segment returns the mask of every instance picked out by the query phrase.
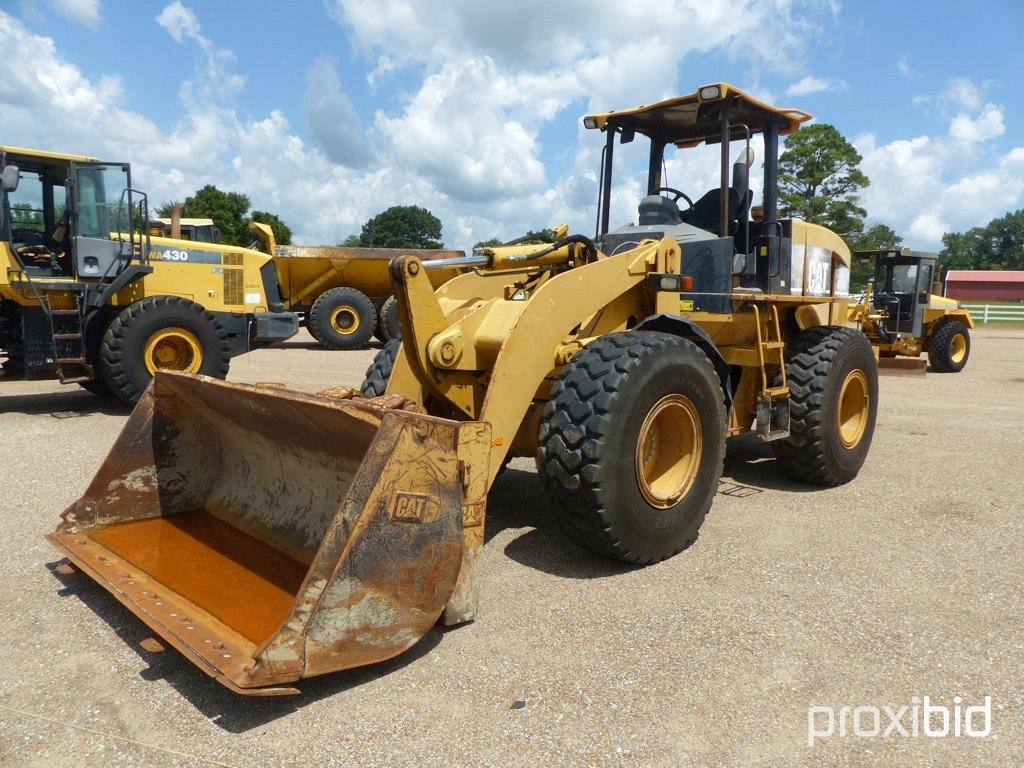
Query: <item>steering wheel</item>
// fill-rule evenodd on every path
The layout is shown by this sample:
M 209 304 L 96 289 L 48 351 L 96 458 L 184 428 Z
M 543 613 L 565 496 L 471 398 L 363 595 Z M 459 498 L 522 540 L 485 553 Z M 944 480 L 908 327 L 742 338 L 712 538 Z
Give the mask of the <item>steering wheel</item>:
M 42 232 L 32 228 L 12 228 L 11 233 L 12 241 L 21 243 L 25 246 L 31 246 L 44 245 L 44 236 Z
M 685 200 L 689 207 L 680 213 L 685 214 L 693 210 L 694 205 L 691 199 L 683 192 L 671 187 L 659 187 L 653 191 L 656 194 L 663 192 L 667 192 L 675 196 L 671 198 L 673 202 L 677 202 L 681 198 Z

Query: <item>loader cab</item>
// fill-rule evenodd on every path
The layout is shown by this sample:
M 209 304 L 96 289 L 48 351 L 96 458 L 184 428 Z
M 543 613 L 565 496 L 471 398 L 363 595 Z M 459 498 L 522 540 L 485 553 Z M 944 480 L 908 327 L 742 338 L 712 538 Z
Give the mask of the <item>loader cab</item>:
M 0 147 L 0 164 L 6 177 L 17 178 L 17 185 L 4 183 L 0 238 L 8 244 L 16 267 L 30 278 L 82 278 L 113 279 L 127 266 L 136 250 L 132 211 L 133 205 L 129 165 L 125 163 L 103 163 L 87 157 Z
M 858 257 L 874 258 L 872 305 L 875 310 L 884 314 L 883 327 L 886 333 L 899 337 L 909 337 L 918 338 L 923 336 L 924 313 L 930 302 L 930 294 L 937 256 L 933 254 L 920 254 L 905 249 L 859 252 Z
M 602 250 L 608 255 L 633 248 L 643 239 L 673 236 L 683 248 L 684 273 L 694 280 L 695 309 L 724 312 L 730 305 L 729 293 L 734 286 L 766 292 L 791 292 L 783 251 L 791 244 L 790 222 L 777 219 L 778 139 L 795 131 L 811 116 L 799 110 L 774 108 L 723 82 L 700 87 L 695 93 L 635 108 L 585 116 L 584 127 L 606 133 L 600 168 L 597 238 Z M 611 230 L 610 222 L 613 205 L 616 145 L 632 144 L 639 136 L 648 141 L 645 194 L 636 204 L 636 222 Z M 692 163 L 692 178 L 687 178 L 687 160 L 698 147 L 711 147 L 717 169 L 715 184 L 697 184 L 700 163 Z M 762 200 L 755 210 L 750 172 L 756 167 L 752 139 L 762 134 L 764 141 Z M 671 186 L 666 176 L 670 167 L 674 170 Z

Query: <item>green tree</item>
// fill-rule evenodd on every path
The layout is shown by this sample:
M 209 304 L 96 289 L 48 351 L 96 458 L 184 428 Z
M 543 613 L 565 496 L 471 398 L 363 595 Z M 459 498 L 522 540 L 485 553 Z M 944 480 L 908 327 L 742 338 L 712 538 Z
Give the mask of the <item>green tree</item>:
M 179 201 L 166 201 L 157 205 L 154 209 L 152 215 L 159 218 L 169 218 L 173 215 L 173 211 L 176 206 L 180 204 Z
M 410 248 L 442 248 L 442 225 L 439 219 L 426 209 L 416 206 L 393 206 L 378 214 L 369 220 L 363 225 L 360 236 L 360 244 L 365 247 Z
M 257 210 L 252 212 L 250 219 L 251 222 L 257 222 L 269 225 L 274 234 L 275 239 L 278 244 L 286 245 L 291 244 L 292 231 L 284 221 L 278 216 L 272 213 Z
M 477 242 L 473 245 L 473 249 L 501 246 L 504 242 L 499 238 L 489 238 L 491 239 L 482 240 Z
M 360 235 L 356 234 L 350 234 L 338 245 L 344 247 L 363 247 L 363 243 Z
M 248 196 L 237 192 L 224 192 L 212 185 L 207 185 L 184 199 L 182 218 L 211 218 L 219 232 L 221 243 L 248 246 L 256 242 L 257 247 L 262 247 L 261 242 L 249 228 L 249 222 L 254 221 L 268 224 L 274 233 L 276 241 L 280 244 L 290 244 L 292 236 L 291 228 L 275 213 L 257 210 L 249 214 L 250 202 Z M 155 216 L 162 218 L 170 218 L 178 201 L 166 201 L 155 207 Z
M 1024 208 L 992 220 L 986 225 L 972 228 L 962 233 L 945 233 L 942 239 L 943 247 L 939 255 L 939 264 L 944 268 L 982 270 L 997 269 L 1024 270 Z
M 902 239 L 895 231 L 885 224 L 875 224 L 864 230 L 848 236 L 845 239 L 851 251 L 860 251 L 890 249 L 896 249 L 902 247 Z M 872 276 L 873 268 L 873 260 L 863 259 L 854 259 L 851 270 L 851 289 L 859 290 L 868 280 Z
M 839 132 L 834 126 L 827 124 L 813 124 L 787 137 L 779 163 L 779 200 L 781 213 L 785 216 L 797 216 L 807 221 L 823 225 L 842 235 L 862 232 L 866 211 L 858 205 L 859 191 L 870 184 L 869 178 L 858 168 L 862 158 L 856 150 Z
M 248 228 L 247 214 L 250 206 L 249 196 L 236 192 L 224 192 L 211 185 L 206 185 L 185 200 L 182 216 L 192 218 L 211 218 L 218 229 L 222 243 L 233 245 L 246 245 L 254 239 Z

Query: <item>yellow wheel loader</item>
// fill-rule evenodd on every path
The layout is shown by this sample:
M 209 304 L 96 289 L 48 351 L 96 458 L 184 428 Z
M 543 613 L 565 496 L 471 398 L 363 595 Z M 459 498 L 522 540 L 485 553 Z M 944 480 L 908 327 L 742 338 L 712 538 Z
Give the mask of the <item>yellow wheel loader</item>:
M 159 635 L 231 690 L 252 694 L 290 693 L 299 678 L 380 661 L 406 651 L 439 619 L 450 625 L 475 617 L 487 494 L 508 456 L 534 456 L 555 517 L 569 537 L 601 555 L 643 565 L 670 557 L 694 541 L 718 487 L 727 437 L 752 431 L 775 446 L 780 470 L 814 485 L 839 485 L 856 477 L 871 444 L 878 403 L 876 359 L 867 338 L 858 330 L 848 289 L 850 253 L 838 236 L 818 226 L 776 216 L 778 141 L 810 117 L 803 111 L 773 108 L 722 82 L 691 94 L 632 109 L 586 116 L 585 127 L 604 132 L 598 231 L 593 239 L 559 228 L 557 242 L 481 249 L 453 264 L 430 264 L 411 254 L 390 262 L 402 333 L 377 355 L 360 392 L 339 387 L 316 395 L 222 383 L 178 373 L 158 374 L 84 496 L 72 505 L 50 540 L 72 563 L 106 588 Z M 638 224 L 609 228 L 615 150 L 640 136 L 648 140 L 646 196 L 638 202 Z M 709 191 L 665 189 L 666 149 L 718 144 L 720 181 Z M 757 220 L 750 219 L 750 138 L 761 133 L 766 143 L 764 198 Z M 440 265 L 473 268 L 435 290 L 427 271 Z
M 874 266 L 873 275 L 865 293 L 862 322 L 865 333 L 879 352 L 881 369 L 924 374 L 926 362 L 919 357 L 926 352 L 932 370 L 936 372 L 960 372 L 966 365 L 970 351 L 970 329 L 975 328 L 970 312 L 957 301 L 941 296 L 941 283 L 936 280 L 936 254 L 919 252 L 906 248 L 854 252 L 853 258 L 871 260 Z
M 296 314 L 284 311 L 272 258 L 253 249 L 151 235 L 147 197 L 132 188 L 129 164 L 104 162 L 90 157 L 0 146 L 0 166 L 3 170 L 0 216 L 0 350 L 3 378 L 58 379 L 63 383 L 75 383 L 98 395 L 114 395 L 130 403 L 138 399 L 157 370 L 183 371 L 224 378 L 233 356 L 294 335 L 299 327 Z

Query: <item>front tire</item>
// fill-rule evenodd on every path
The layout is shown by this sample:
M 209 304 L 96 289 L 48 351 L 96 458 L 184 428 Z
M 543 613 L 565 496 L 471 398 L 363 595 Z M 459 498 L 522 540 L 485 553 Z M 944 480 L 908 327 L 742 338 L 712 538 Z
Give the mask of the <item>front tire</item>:
M 966 366 L 970 351 L 970 335 L 967 325 L 959 320 L 952 319 L 942 321 L 930 338 L 928 348 L 929 362 L 934 372 L 959 372 Z
M 869 341 L 861 332 L 845 327 L 822 326 L 808 329 L 795 336 L 786 352 L 786 367 L 790 396 L 790 438 L 775 442 L 775 453 L 783 469 L 796 480 L 814 485 L 833 486 L 845 483 L 856 477 L 867 455 L 873 435 L 878 406 L 878 383 L 877 364 Z
M 132 404 L 141 396 L 157 370 L 171 370 L 202 374 L 224 379 L 228 373 L 230 362 L 230 349 L 226 333 L 212 314 L 196 303 L 175 296 L 160 296 L 143 299 L 131 305 L 115 317 L 106 330 L 100 350 L 100 362 L 105 382 L 118 397 Z
M 639 564 L 652 563 L 674 555 L 694 541 L 717 490 L 725 452 L 726 413 L 721 383 L 708 356 L 691 341 L 666 333 L 632 331 L 604 336 L 580 351 L 563 371 L 544 410 L 539 435 L 538 472 L 563 530 L 571 539 L 602 556 Z
M 401 338 L 402 332 L 399 316 L 399 310 L 397 300 L 395 296 L 391 296 L 384 303 L 380 311 L 380 325 L 383 336 L 382 340 L 385 341 Z
M 312 334 L 326 347 L 336 350 L 349 350 L 365 348 L 372 336 L 376 325 L 376 314 L 372 301 L 362 292 L 350 287 L 337 287 L 324 292 L 314 301 L 308 317 L 308 324 Z
M 361 391 L 364 397 L 371 398 L 385 394 L 395 361 L 402 344 L 401 339 L 394 339 L 387 342 L 377 354 L 366 372 L 364 380 L 361 386 Z

